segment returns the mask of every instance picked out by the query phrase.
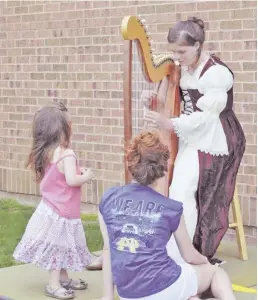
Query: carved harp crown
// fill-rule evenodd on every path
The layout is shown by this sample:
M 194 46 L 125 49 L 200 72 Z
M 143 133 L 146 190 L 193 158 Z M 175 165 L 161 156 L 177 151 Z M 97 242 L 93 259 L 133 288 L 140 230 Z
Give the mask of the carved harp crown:
M 147 31 L 147 26 L 144 20 L 134 16 L 126 16 L 122 21 L 121 30 L 122 36 L 125 41 L 124 44 L 124 132 L 125 144 L 136 134 L 144 128 L 143 118 L 144 106 L 148 105 L 148 108 L 159 112 L 167 117 L 174 117 L 179 115 L 180 109 L 180 105 L 178 85 L 179 77 L 179 67 L 174 61 L 171 55 L 167 54 L 155 54 L 151 46 L 152 43 L 150 35 Z M 167 132 L 161 131 L 161 135 L 164 143 L 168 145 L 171 153 L 168 168 L 168 173 L 158 189 L 163 194 L 168 196 L 168 189 L 171 183 L 173 170 L 173 166 L 177 150 L 178 141 L 176 135 Z M 125 165 L 125 183 L 130 182 L 131 177 Z

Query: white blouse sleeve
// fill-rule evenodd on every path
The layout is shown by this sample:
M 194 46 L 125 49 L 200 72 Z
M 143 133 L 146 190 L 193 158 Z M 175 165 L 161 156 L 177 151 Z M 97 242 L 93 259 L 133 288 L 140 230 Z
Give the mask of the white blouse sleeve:
M 178 118 L 172 119 L 175 131 L 179 138 L 196 149 L 214 155 L 228 155 L 228 148 L 226 138 L 219 116 L 226 106 L 227 100 L 227 93 L 231 88 L 233 84 L 233 77 L 230 71 L 226 67 L 219 65 L 214 65 L 208 69 L 200 79 L 197 87 L 199 91 L 203 96 L 199 98 L 196 105 L 202 112 L 196 111 L 189 115 L 182 115 Z

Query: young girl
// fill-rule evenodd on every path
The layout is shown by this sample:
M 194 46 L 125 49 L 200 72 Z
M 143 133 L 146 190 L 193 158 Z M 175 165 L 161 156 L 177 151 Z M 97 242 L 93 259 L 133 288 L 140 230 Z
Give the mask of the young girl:
M 69 278 L 67 270 L 74 271 L 81 271 L 90 263 L 91 255 L 87 247 L 83 226 L 80 217 L 81 186 L 92 179 L 93 175 L 92 171 L 78 168 L 77 161 L 73 150 L 69 149 L 71 134 L 71 121 L 67 109 L 63 103 L 54 103 L 39 110 L 35 115 L 33 125 L 33 143 L 32 150 L 29 156 L 28 166 L 32 168 L 35 172 L 37 181 L 40 182 L 40 191 L 42 196 L 42 200 L 30 220 L 23 236 L 14 253 L 14 258 L 24 263 L 31 263 L 49 271 L 50 276 L 48 285 L 46 285 L 45 290 L 46 295 L 58 299 L 72 299 L 75 297 L 74 290 L 82 290 L 87 288 L 87 283 L 81 280 L 73 280 Z
M 104 292 L 102 300 L 114 300 L 114 286 L 115 284 L 121 300 L 168 300 L 175 299 L 180 300 L 199 299 L 196 295 L 205 292 L 210 286 L 214 297 L 218 300 L 235 300 L 230 281 L 225 271 L 220 268 L 211 265 L 205 257 L 195 250 L 186 229 L 183 214 L 183 203 L 167 198 L 155 191 L 159 179 L 163 177 L 167 169 L 167 163 L 169 156 L 169 150 L 161 141 L 158 134 L 151 132 L 142 132 L 132 140 L 127 150 L 126 157 L 128 169 L 136 182 L 123 186 L 109 189 L 102 198 L 99 208 L 99 220 L 104 240 L 103 263 Z M 166 249 L 167 241 L 174 235 L 181 254 L 185 262 L 178 265 L 168 254 Z

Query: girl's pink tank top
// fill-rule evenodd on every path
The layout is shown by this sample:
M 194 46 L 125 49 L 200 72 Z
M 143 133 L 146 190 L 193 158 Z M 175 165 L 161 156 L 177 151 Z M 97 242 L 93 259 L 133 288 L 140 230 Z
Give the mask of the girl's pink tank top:
M 71 219 L 80 218 L 81 189 L 80 187 L 72 187 L 67 184 L 64 174 L 59 171 L 57 165 L 60 161 L 69 156 L 76 157 L 73 155 L 67 155 L 60 158 L 56 163 L 50 163 L 46 169 L 44 177 L 40 184 L 40 191 L 42 196 L 42 200 L 50 207 L 59 215 L 63 217 Z

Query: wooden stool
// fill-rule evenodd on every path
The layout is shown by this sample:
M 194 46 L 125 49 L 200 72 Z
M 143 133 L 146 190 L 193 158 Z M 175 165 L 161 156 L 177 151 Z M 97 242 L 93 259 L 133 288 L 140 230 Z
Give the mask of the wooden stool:
M 237 241 L 240 257 L 243 260 L 248 260 L 246 241 L 244 233 L 244 229 L 243 225 L 241 212 L 239 199 L 237 191 L 237 188 L 235 188 L 232 204 L 231 204 L 233 216 L 233 223 L 229 224 L 229 228 L 237 230 L 236 231 L 236 235 Z

